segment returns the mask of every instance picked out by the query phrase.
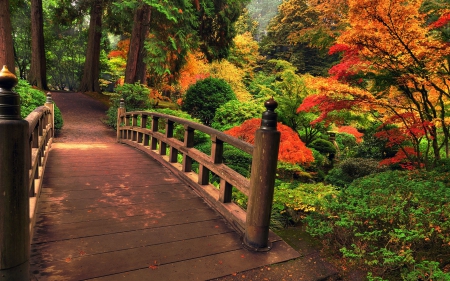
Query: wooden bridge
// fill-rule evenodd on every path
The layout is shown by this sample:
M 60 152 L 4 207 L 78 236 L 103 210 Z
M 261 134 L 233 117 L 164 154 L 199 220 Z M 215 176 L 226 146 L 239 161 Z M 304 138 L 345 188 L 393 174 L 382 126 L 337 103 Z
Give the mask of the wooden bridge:
M 262 266 L 295 258 L 300 255 L 269 230 L 269 223 L 279 137 L 276 127 L 275 103 L 270 102 L 266 105 L 268 109 L 263 115 L 262 129 L 257 131 L 255 147 L 205 126 L 168 115 L 149 112 L 126 112 L 122 104 L 118 114 L 117 141 L 88 143 L 54 142 L 53 103 L 49 95 L 45 106 L 38 108 L 23 121 L 20 117 L 20 110 L 18 96 L 10 90 L 17 79 L 4 69 L 0 74 L 0 194 L 0 280 L 115 280 L 209 280 Z M 222 157 L 225 142 L 253 155 L 251 180 L 247 179 L 223 163 Z M 211 137 L 211 155 L 206 155 L 195 149 L 195 136 L 198 131 Z M 248 208 L 244 211 L 231 201 L 232 187 L 248 196 Z M 221 181 L 218 189 L 209 182 L 211 172 Z

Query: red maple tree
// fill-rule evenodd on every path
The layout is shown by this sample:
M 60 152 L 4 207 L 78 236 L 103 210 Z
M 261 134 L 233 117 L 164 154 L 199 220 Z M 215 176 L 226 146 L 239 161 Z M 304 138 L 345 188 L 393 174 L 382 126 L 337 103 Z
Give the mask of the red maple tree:
M 286 163 L 308 165 L 314 161 L 314 158 L 311 150 L 305 146 L 305 145 L 300 139 L 297 133 L 289 127 L 279 122 L 277 124 L 277 130 L 281 133 L 279 153 L 278 154 L 278 160 Z M 236 137 L 251 144 L 254 144 L 256 130 L 261 126 L 261 119 L 257 118 L 253 118 L 244 122 L 244 123 L 224 132 L 227 134 Z

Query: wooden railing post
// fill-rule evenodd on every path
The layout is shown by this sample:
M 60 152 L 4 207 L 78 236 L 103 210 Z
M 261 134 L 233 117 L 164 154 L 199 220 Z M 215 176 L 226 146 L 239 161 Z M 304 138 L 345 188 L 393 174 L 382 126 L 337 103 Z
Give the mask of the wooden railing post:
M 277 129 L 277 115 L 274 111 L 278 104 L 272 99 L 265 102 L 266 111 L 262 115 L 261 127 L 256 131 L 250 181 L 250 189 L 247 208 L 246 227 L 243 241 L 245 246 L 250 249 L 257 251 L 265 251 L 270 250 L 271 246 L 268 240 L 271 210 L 273 198 L 280 138 L 280 133 Z
M 29 280 L 30 233 L 29 224 L 29 200 L 28 196 L 29 168 L 28 158 L 29 150 L 27 142 L 29 138 L 28 133 L 29 123 L 22 119 L 20 113 L 20 96 L 10 90 L 17 84 L 17 78 L 4 66 L 0 73 L 0 194 L 0 280 Z
M 117 125 L 116 123 L 117 129 L 117 142 L 121 142 L 120 141 L 122 135 L 121 134 L 120 127 L 122 123 L 122 119 L 120 116 L 126 112 L 125 105 L 123 97 L 120 101 L 120 104 L 118 109 L 117 120 Z
M 52 100 L 52 97 L 50 92 L 48 92 L 47 95 L 46 101 L 44 105 L 50 109 L 51 114 L 52 115 L 48 116 L 48 120 L 47 122 L 51 124 L 51 131 L 49 136 L 47 137 L 51 138 L 54 137 L 55 128 L 54 126 L 55 122 L 54 115 L 54 104 Z

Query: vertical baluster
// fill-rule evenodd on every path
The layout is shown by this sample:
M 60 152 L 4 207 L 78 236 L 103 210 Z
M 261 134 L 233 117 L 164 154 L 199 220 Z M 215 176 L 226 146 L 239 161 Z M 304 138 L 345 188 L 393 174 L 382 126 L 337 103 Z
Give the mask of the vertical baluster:
M 148 135 L 144 133 L 139 133 L 138 138 L 138 143 L 142 143 L 144 146 L 148 146 Z M 141 122 L 140 127 L 144 129 L 146 128 L 147 122 L 147 115 L 143 113 L 141 115 Z
M 130 124 L 130 116 L 131 115 L 127 114 L 125 116 L 124 122 L 124 126 L 128 127 Z M 130 130 L 128 129 L 126 129 L 124 137 L 126 139 L 130 139 Z
M 54 121 L 54 114 L 55 110 L 54 109 L 54 105 L 50 91 L 49 93 L 48 91 L 46 101 L 44 105 L 50 109 L 50 113 L 47 117 L 48 119 L 47 124 L 50 124 L 49 135 L 48 137 L 49 139 L 53 137 L 55 128 L 54 127 L 55 122 Z
M 155 116 L 152 116 L 152 124 L 151 131 L 154 132 L 158 132 L 158 125 L 159 117 Z M 156 150 L 157 148 L 158 140 L 154 137 L 152 137 L 151 142 L 151 150 Z
M 174 122 L 170 120 L 169 119 L 166 125 L 166 137 L 169 138 L 173 138 L 174 130 Z M 177 162 L 178 154 L 178 150 L 172 146 L 170 147 L 169 158 L 169 162 L 171 163 L 175 163 Z
M 138 126 L 137 125 L 137 120 L 138 116 L 137 114 L 133 114 L 132 117 L 132 123 L 131 125 L 133 128 L 131 131 L 132 136 L 131 137 L 132 141 L 137 141 L 137 132 L 136 132 L 134 127 Z
M 165 136 L 168 137 L 168 138 L 173 136 L 173 122 L 169 120 L 166 120 L 165 129 Z M 167 144 L 165 142 L 161 141 L 160 140 L 159 153 L 161 155 L 166 155 Z
M 120 105 L 118 109 L 117 118 L 117 125 L 116 123 L 117 129 L 117 142 L 120 142 L 120 138 L 121 139 L 125 137 L 124 133 L 120 128 L 124 122 L 124 116 L 123 116 L 126 112 L 124 101 L 123 97 L 122 99 L 121 97 L 120 104 Z
M 150 135 L 147 133 L 145 133 L 143 137 L 143 145 L 145 146 L 149 146 L 150 139 Z M 148 116 L 146 114 L 142 116 L 142 118 L 141 127 L 145 129 L 147 128 Z
M 190 127 L 187 125 L 185 125 L 184 144 L 187 148 L 192 148 L 194 145 L 194 129 Z M 183 158 L 182 169 L 183 172 L 191 172 L 192 170 L 192 158 L 185 154 L 183 154 Z
M 220 180 L 219 200 L 220 202 L 225 203 L 230 203 L 232 200 L 232 185 L 223 179 Z

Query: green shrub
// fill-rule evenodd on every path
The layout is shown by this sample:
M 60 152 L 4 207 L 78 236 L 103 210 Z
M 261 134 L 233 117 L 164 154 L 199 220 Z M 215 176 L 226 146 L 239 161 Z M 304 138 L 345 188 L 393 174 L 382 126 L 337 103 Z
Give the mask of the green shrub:
M 435 165 L 434 171 L 443 173 L 444 172 L 450 172 L 450 158 L 445 158 L 441 159 L 436 162 L 436 167 Z
M 335 154 L 336 152 L 336 148 L 334 145 L 334 144 L 327 140 L 323 139 L 317 139 L 315 140 L 308 146 L 318 151 L 322 154 L 326 155 Z
M 439 262 L 444 265 L 450 262 L 450 191 L 448 182 L 443 182 L 440 177 L 447 178 L 449 174 L 443 175 L 421 171 L 412 172 L 398 171 L 389 171 L 372 175 L 356 180 L 336 196 L 327 196 L 325 201 L 316 206 L 316 211 L 306 218 L 309 233 L 320 237 L 332 246 L 340 250 L 343 256 L 349 260 L 357 267 L 372 272 L 372 277 L 386 278 L 393 280 L 414 280 L 421 279 L 407 279 L 406 276 L 417 273 L 420 264 L 424 265 L 423 261 Z
M 300 181 L 301 182 L 312 182 L 313 178 L 311 174 L 303 170 L 305 169 L 299 165 L 285 162 L 278 161 L 277 166 L 277 178 L 289 181 L 296 180 Z
M 373 159 L 357 158 L 349 158 L 344 160 L 334 167 L 328 174 L 325 178 L 326 182 L 338 187 L 346 187 L 352 182 L 356 179 L 375 173 L 379 173 L 387 170 L 387 167 L 380 167 L 378 161 Z
M 278 212 L 286 217 L 290 222 L 296 223 L 305 217 L 305 215 L 312 211 L 315 211 L 317 205 L 321 205 L 326 196 L 333 196 L 338 193 L 333 186 L 320 183 L 315 184 L 294 182 L 290 183 L 283 182 L 276 187 L 274 191 L 273 212 Z
M 336 142 L 339 148 L 340 155 L 340 159 L 342 159 L 354 156 L 356 152 L 355 149 L 357 148 L 358 144 L 354 135 L 346 133 L 340 133 L 336 134 Z
M 223 79 L 211 78 L 207 78 L 203 80 L 200 80 L 188 89 L 182 103 L 182 110 L 187 112 L 194 118 L 200 119 L 202 123 L 209 126 L 214 118 L 216 110 L 222 105 L 231 100 L 235 100 L 236 97 L 231 88 Z
M 250 173 L 252 160 L 252 156 L 249 154 L 228 144 L 224 144 L 224 149 L 223 156 L 224 164 L 225 164 L 245 177 L 250 177 Z
M 38 107 L 43 106 L 46 101 L 46 94 L 39 90 L 35 89 L 30 86 L 26 80 L 19 79 L 17 86 L 13 90 L 20 95 L 21 103 L 21 117 L 26 118 L 32 111 Z M 61 113 L 59 108 L 55 104 L 54 110 L 55 130 L 60 130 L 63 126 L 63 121 Z
M 146 110 L 152 108 L 153 104 L 149 97 L 150 92 L 148 88 L 144 85 L 137 83 L 133 84 L 124 84 L 121 86 L 117 86 L 115 90 L 115 95 L 111 96 L 110 101 L 111 105 L 107 112 L 107 119 L 105 123 L 110 126 L 116 129 L 117 121 L 117 112 L 120 105 L 120 101 L 123 97 L 124 101 L 125 108 L 127 112 L 141 110 Z
M 379 138 L 375 136 L 381 124 L 382 123 L 374 122 L 370 127 L 366 128 L 363 132 L 364 133 L 363 140 L 355 149 L 355 153 L 354 157 L 366 158 L 381 159 L 394 157 L 399 148 L 398 145 L 391 146 L 387 146 L 387 141 Z M 388 125 L 390 126 L 385 126 L 385 128 L 390 128 L 394 125 Z
M 211 126 L 216 129 L 220 131 L 225 131 L 234 127 L 240 125 L 245 121 L 254 118 L 261 118 L 262 112 L 266 111 L 265 110 L 262 102 L 259 104 L 253 101 L 247 102 L 241 102 L 237 100 L 232 100 L 222 105 L 216 110 L 214 118 Z

